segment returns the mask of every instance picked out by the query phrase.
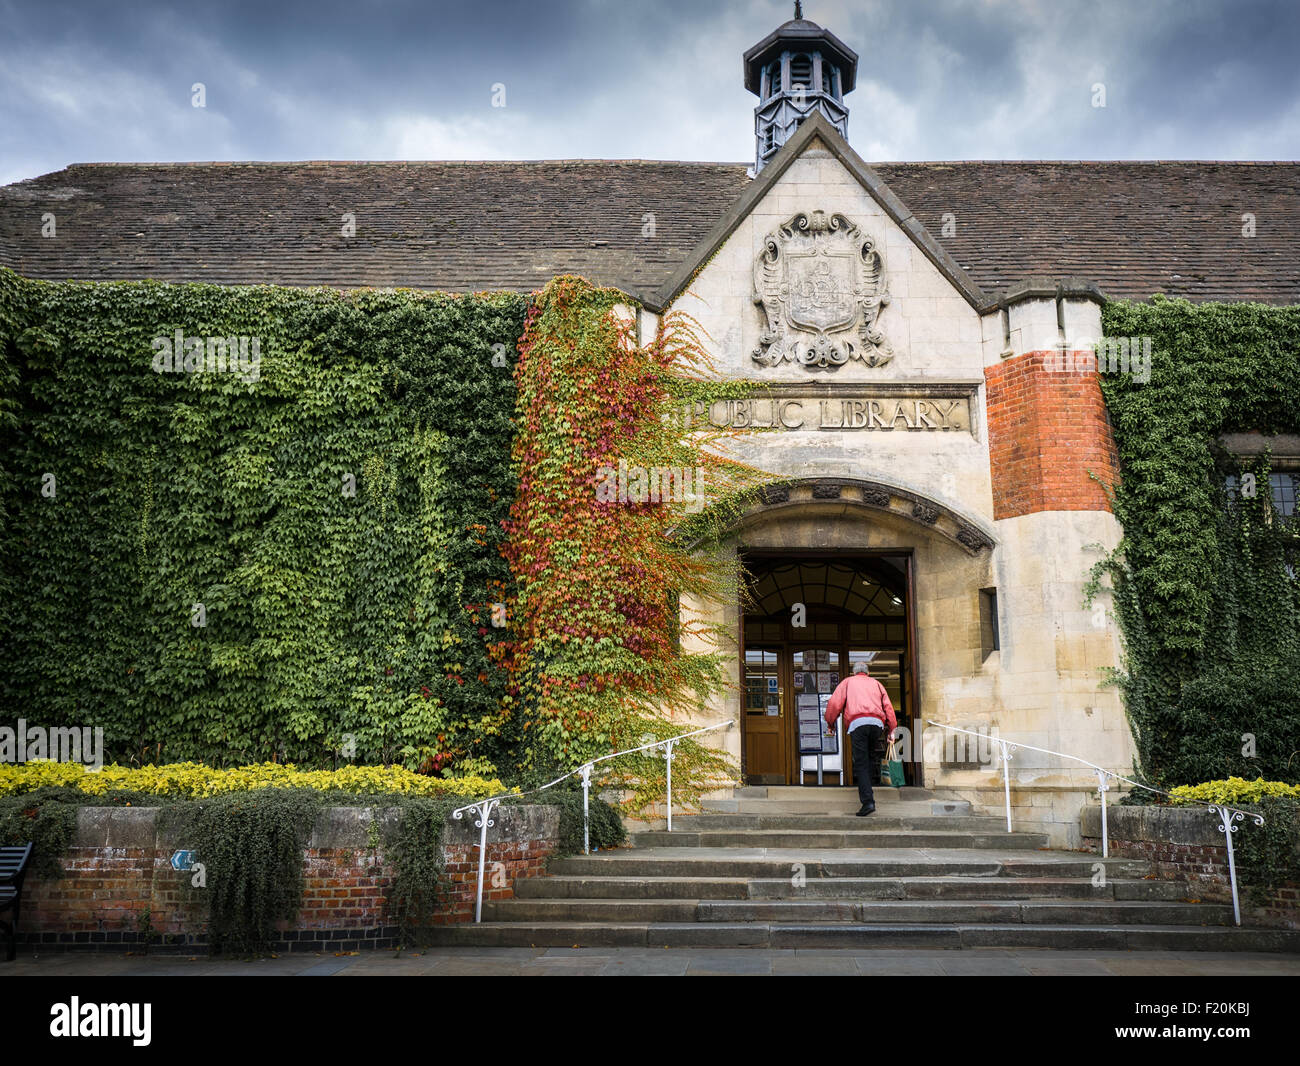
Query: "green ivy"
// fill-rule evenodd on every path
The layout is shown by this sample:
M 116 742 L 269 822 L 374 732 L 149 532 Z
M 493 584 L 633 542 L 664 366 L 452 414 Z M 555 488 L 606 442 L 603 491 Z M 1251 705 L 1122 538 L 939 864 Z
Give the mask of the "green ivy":
M 422 946 L 426 941 L 426 932 L 447 897 L 443 840 L 447 820 L 455 807 L 463 804 L 463 800 L 421 797 L 394 797 L 385 803 L 399 812 L 397 820 L 387 825 L 380 835 L 385 859 L 392 869 L 393 879 L 388 896 L 390 914 L 407 946 Z
M 1104 374 L 1102 386 L 1118 449 L 1122 478 L 1112 500 L 1124 534 L 1119 548 L 1093 574 L 1092 592 L 1109 573 L 1125 647 L 1124 665 L 1115 677 L 1123 693 L 1142 771 L 1151 783 L 1165 788 L 1236 776 L 1297 781 L 1300 746 L 1300 584 L 1287 568 L 1300 569 L 1300 527 L 1275 513 L 1268 491 L 1269 458 L 1242 465 L 1218 444 L 1221 434 L 1239 432 L 1300 434 L 1300 307 L 1202 303 L 1157 297 L 1149 304 L 1111 303 L 1103 311 L 1104 333 L 1110 337 L 1150 337 L 1153 363 L 1148 383 L 1128 374 Z M 1254 499 L 1228 499 L 1224 477 L 1249 471 L 1255 474 L 1259 491 Z
M 1271 796 L 1262 798 L 1258 804 L 1240 808 L 1261 814 L 1265 820 L 1264 826 L 1258 826 L 1248 819 L 1238 824 L 1239 830 L 1234 836 L 1236 858 L 1242 881 L 1250 887 L 1251 902 L 1264 906 L 1273 891 L 1282 885 L 1300 880 L 1300 807 L 1294 800 Z
M 487 771 L 506 760 L 515 740 L 501 706 L 506 682 L 488 605 L 508 598 L 509 572 L 498 552 L 515 484 L 509 467 L 516 390 L 511 375 L 527 299 L 514 293 L 467 296 L 139 283 L 35 283 L 0 269 L 0 704 L 41 725 L 103 726 L 109 761 L 196 760 L 221 765 L 276 759 L 323 767 L 354 751 L 357 762 L 396 762 L 426 770 Z M 261 361 L 256 382 L 231 373 L 155 373 L 153 341 L 179 330 L 187 337 L 259 337 Z M 203 604 L 205 626 L 194 626 L 196 604 Z
M 204 800 L 173 804 L 163 810 L 164 825 L 192 845 L 204 867 L 205 885 L 192 890 L 209 904 L 209 943 L 214 953 L 251 954 L 268 951 L 277 937 L 276 924 L 294 918 L 303 892 L 303 853 L 322 804 L 322 794 L 311 789 L 265 789 L 252 793 L 233 793 Z

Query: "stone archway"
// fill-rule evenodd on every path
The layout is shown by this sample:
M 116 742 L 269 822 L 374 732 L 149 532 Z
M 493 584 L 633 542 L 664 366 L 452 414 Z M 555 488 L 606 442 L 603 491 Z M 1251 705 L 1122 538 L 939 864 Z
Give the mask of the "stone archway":
M 845 477 L 820 477 L 782 482 L 761 490 L 758 501 L 741 515 L 736 524 L 739 528 L 759 517 L 775 517 L 780 510 L 787 508 L 805 508 L 811 503 L 836 501 L 917 523 L 957 544 L 971 556 L 993 549 L 996 541 L 992 531 L 968 517 L 937 501 L 917 493 L 876 481 Z

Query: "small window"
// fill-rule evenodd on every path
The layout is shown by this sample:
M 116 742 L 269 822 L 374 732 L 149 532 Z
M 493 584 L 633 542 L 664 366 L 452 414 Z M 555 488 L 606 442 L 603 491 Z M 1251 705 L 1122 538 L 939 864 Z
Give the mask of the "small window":
M 1300 496 L 1300 474 L 1290 473 L 1269 473 L 1269 493 L 1274 508 L 1283 519 L 1293 518 L 1297 512 L 1297 500 Z M 1224 478 L 1225 491 L 1229 500 L 1235 502 L 1242 497 L 1242 480 L 1238 475 L 1230 474 Z M 1255 481 L 1252 474 L 1251 481 Z
M 1274 473 L 1269 476 L 1271 497 L 1274 505 L 1280 515 L 1285 518 L 1292 518 L 1296 513 L 1297 496 L 1300 489 L 1300 475 L 1289 473 Z
M 833 67 L 823 59 L 821 70 L 821 81 L 822 79 L 821 91 L 828 95 L 834 95 L 833 84 Z
M 982 657 L 985 661 L 995 651 L 1000 650 L 1000 640 L 996 588 L 980 589 L 979 597 L 980 605 L 980 620 L 982 651 Z

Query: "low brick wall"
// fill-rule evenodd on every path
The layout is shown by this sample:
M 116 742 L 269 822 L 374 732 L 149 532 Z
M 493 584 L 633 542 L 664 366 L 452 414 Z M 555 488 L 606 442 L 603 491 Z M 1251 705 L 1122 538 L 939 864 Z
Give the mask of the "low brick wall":
M 63 861 L 64 877 L 54 879 L 26 878 L 19 925 L 18 944 L 29 950 L 84 948 L 111 950 L 207 951 L 206 905 L 200 889 L 189 887 L 192 874 L 171 869 L 172 852 L 192 846 L 158 827 L 156 808 L 81 808 L 76 832 Z M 334 807 L 322 809 L 304 853 L 304 890 L 296 920 L 282 924 L 283 938 L 274 946 L 279 950 L 353 950 L 397 945 L 399 932 L 388 920 L 386 897 L 394 877 L 381 852 L 369 844 L 370 808 Z M 528 804 L 496 809 L 488 835 L 484 899 L 511 898 L 517 879 L 539 875 L 558 844 L 559 809 Z M 450 898 L 436 920 L 445 923 L 472 921 L 478 865 L 478 832 L 472 818 L 448 821 L 442 841 Z M 397 816 L 394 810 L 376 812 L 385 821 Z
M 1212 902 L 1232 902 L 1225 837 L 1218 829 L 1221 822 L 1204 807 L 1180 808 L 1149 806 L 1107 806 L 1109 854 L 1113 857 L 1144 859 L 1151 862 L 1156 876 L 1164 880 L 1184 882 L 1195 887 L 1195 897 Z M 1297 878 L 1269 892 L 1263 905 L 1253 905 L 1248 887 L 1238 876 L 1238 888 L 1243 924 L 1300 929 L 1300 858 L 1297 859 Z M 1100 807 L 1085 808 L 1080 816 L 1084 850 L 1101 851 Z M 1251 829 L 1239 822 L 1234 844 Z

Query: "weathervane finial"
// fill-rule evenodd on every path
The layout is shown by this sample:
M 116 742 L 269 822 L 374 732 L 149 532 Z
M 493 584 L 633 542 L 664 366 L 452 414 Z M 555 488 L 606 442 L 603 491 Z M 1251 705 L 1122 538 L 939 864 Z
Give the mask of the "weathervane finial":
M 795 7 L 794 18 L 800 21 L 803 17 L 801 0 L 795 0 Z

